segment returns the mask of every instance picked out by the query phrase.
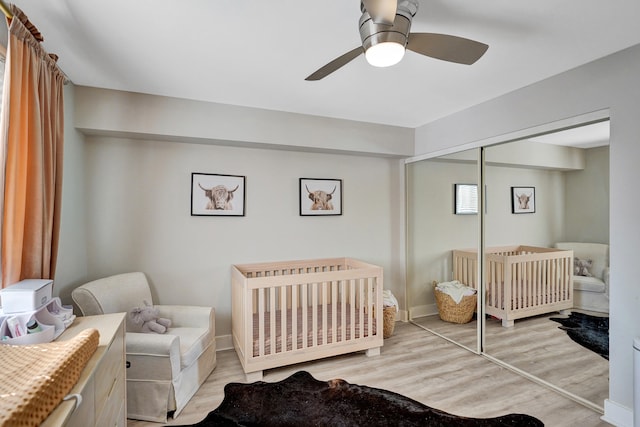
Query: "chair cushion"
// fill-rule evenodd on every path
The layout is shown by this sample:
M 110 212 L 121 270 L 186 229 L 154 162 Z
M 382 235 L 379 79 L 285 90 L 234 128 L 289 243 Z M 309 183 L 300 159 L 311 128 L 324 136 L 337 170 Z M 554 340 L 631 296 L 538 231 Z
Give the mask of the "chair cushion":
M 569 249 L 574 251 L 574 257 L 586 260 L 592 260 L 592 266 L 589 270 L 592 275 L 601 279 L 603 278 L 604 269 L 609 266 L 609 247 L 607 244 L 595 243 L 569 242 L 557 242 L 556 247 L 560 249 Z
M 212 341 L 209 332 L 206 328 L 184 327 L 177 328 L 169 328 L 165 334 L 175 335 L 180 338 L 180 360 L 181 370 L 189 366 L 200 357 L 201 354 L 211 345 Z
M 605 283 L 601 280 L 595 277 L 573 276 L 574 290 L 605 293 Z

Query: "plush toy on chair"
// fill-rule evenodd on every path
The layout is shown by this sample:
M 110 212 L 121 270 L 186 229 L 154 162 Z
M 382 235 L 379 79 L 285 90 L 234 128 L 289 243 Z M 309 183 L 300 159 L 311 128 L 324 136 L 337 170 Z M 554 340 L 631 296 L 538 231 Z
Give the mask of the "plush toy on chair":
M 140 307 L 135 307 L 130 310 L 129 315 L 132 322 L 136 327 L 136 331 L 129 331 L 131 332 L 154 333 L 164 334 L 171 325 L 171 320 L 169 319 L 158 317 L 158 309 L 151 305 L 145 300 L 144 302 L 144 306 Z
M 574 275 L 588 277 L 593 277 L 590 271 L 593 266 L 593 261 L 590 259 L 582 259 L 575 257 L 574 260 Z

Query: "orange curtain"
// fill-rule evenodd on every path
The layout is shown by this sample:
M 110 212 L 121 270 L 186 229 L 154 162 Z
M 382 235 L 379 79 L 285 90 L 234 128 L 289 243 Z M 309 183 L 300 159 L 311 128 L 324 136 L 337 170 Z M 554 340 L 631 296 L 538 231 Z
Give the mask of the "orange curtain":
M 1 250 L 2 288 L 26 278 L 54 278 L 58 243 L 61 202 L 63 151 L 63 94 L 64 76 L 57 66 L 55 57 L 48 55 L 40 45 L 41 37 L 35 28 L 18 8 L 12 5 L 13 18 L 9 24 L 9 36 L 6 61 L 2 119 L 0 121 L 0 165 L 3 169 L 0 188 L 2 205 Z

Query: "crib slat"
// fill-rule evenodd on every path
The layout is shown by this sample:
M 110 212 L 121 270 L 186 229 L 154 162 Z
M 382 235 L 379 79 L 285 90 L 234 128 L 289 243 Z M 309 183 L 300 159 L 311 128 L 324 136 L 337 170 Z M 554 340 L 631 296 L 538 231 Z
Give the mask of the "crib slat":
M 365 308 L 364 293 L 364 279 L 358 279 L 358 293 L 359 297 L 358 304 L 358 313 L 359 317 L 358 322 L 359 323 L 358 328 L 358 333 L 359 331 L 358 337 L 362 338 L 364 335 L 364 312 Z
M 543 291 L 543 295 L 545 295 L 545 303 L 549 303 L 549 297 L 548 297 L 550 289 L 549 286 L 550 282 L 549 281 L 549 260 L 544 260 L 543 263 L 543 274 L 544 280 Z
M 292 351 L 295 351 L 298 347 L 298 293 L 298 285 L 292 285 L 291 290 L 291 310 L 292 314 L 291 319 L 291 326 L 292 330 L 291 337 L 292 347 Z
M 551 269 L 552 273 L 551 278 L 551 294 L 550 298 L 551 302 L 556 302 L 555 295 L 557 291 L 557 264 L 555 260 L 551 260 Z
M 537 293 L 538 283 L 538 270 L 540 261 L 539 260 L 532 262 L 531 273 L 531 306 L 538 306 L 539 304 L 538 291 Z
M 315 281 L 312 285 L 312 327 L 311 325 L 312 331 L 312 346 L 315 347 L 318 345 L 318 293 L 317 284 Z
M 532 293 L 533 283 L 532 284 L 533 276 L 533 269 L 535 264 L 535 260 L 527 263 L 527 278 L 526 280 L 527 286 L 525 307 L 532 307 L 533 305 Z
M 270 335 L 269 339 L 270 345 L 270 354 L 276 353 L 276 296 L 275 294 L 277 288 L 273 287 L 269 289 L 269 307 L 270 329 Z
M 328 295 L 327 291 L 328 283 L 323 281 L 321 285 L 322 293 L 322 314 L 322 344 L 328 344 L 327 338 L 328 330 L 327 314 L 328 310 L 327 301 Z
M 265 312 L 265 303 L 264 290 L 258 288 L 258 305 L 257 309 L 258 321 L 258 341 L 259 345 L 258 354 L 261 356 L 265 355 L 265 318 L 264 320 Z
M 287 332 L 288 330 L 288 309 L 287 298 L 288 290 L 286 286 L 282 286 L 278 288 L 280 292 L 280 307 L 279 309 L 281 317 L 281 352 L 286 352 L 289 347 L 289 341 L 292 337 L 289 337 Z
M 301 300 L 302 310 L 302 348 L 307 348 L 309 344 L 308 341 L 308 336 L 305 332 L 309 330 L 308 319 L 308 307 L 309 303 L 308 298 L 308 284 L 302 284 L 302 296 Z
M 534 261 L 527 263 L 527 270 L 526 281 L 527 285 L 526 292 L 525 307 L 529 307 L 533 306 L 533 303 L 531 295 L 532 295 L 532 290 L 533 268 L 533 264 L 536 262 Z
M 346 315 L 348 296 L 347 291 L 348 293 L 348 288 L 347 281 L 342 280 L 340 284 L 341 288 L 341 305 L 340 310 L 341 314 L 340 333 L 340 341 L 346 341 Z
M 370 277 L 366 279 L 367 283 L 367 305 L 366 303 L 367 311 L 367 336 L 371 337 L 374 333 L 373 328 L 373 310 L 375 306 L 373 302 L 374 301 L 373 286 L 373 278 Z M 382 314 L 380 313 L 375 314 L 381 318 L 382 318 Z
M 331 282 L 332 289 L 331 296 L 332 296 L 331 301 L 331 330 L 332 342 L 334 343 L 338 341 L 337 336 L 337 320 L 338 300 L 338 296 L 337 289 L 338 285 L 336 281 Z
M 355 284 L 355 280 L 351 279 L 349 282 L 349 294 L 350 298 L 349 303 L 350 311 L 350 315 L 349 320 L 350 318 L 349 327 L 350 335 L 348 340 L 353 340 L 355 336 L 355 297 L 356 293 Z
M 504 280 L 505 284 L 504 289 L 504 298 L 503 305 L 504 305 L 503 309 L 507 312 L 511 310 L 512 292 L 512 285 L 513 265 L 505 265 L 504 270 L 505 271 Z

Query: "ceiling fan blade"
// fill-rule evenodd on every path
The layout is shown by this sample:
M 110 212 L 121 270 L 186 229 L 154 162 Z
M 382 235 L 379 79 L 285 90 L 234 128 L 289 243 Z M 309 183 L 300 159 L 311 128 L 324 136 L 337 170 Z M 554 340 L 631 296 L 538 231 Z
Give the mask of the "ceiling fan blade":
M 364 52 L 363 48 L 359 45 L 358 47 L 344 54 L 325 65 L 307 77 L 305 80 L 310 81 L 316 81 L 321 79 L 332 73 L 348 63 L 357 57 Z
M 361 12 L 367 11 L 371 17 L 373 22 L 377 24 L 392 26 L 394 24 L 397 7 L 397 0 L 362 0 L 361 5 Z
M 417 53 L 445 61 L 469 65 L 473 64 L 485 53 L 489 46 L 483 43 L 461 37 L 443 34 L 433 33 L 410 33 L 407 45 L 407 49 L 411 50 Z

